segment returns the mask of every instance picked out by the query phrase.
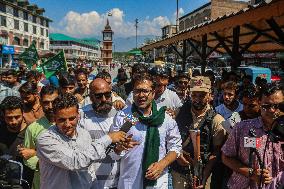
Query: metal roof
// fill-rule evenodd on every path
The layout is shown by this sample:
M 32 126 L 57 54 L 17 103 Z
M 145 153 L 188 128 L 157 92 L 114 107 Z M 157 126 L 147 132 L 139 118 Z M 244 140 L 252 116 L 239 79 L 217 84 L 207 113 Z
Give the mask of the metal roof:
M 100 41 L 98 39 L 94 38 L 90 38 L 80 39 L 68 36 L 64 34 L 58 33 L 51 33 L 49 38 L 50 38 L 51 41 L 71 41 L 79 43 L 84 45 L 88 45 L 92 47 L 96 47 L 98 48 L 100 44 Z
M 240 26 L 240 36 L 239 43 L 241 48 L 247 45 L 255 38 L 257 38 L 253 44 L 247 49 L 250 52 L 281 51 L 284 51 L 284 41 L 277 42 L 279 34 L 284 27 L 284 0 L 274 0 L 269 3 L 262 3 L 240 10 L 240 11 L 222 16 L 215 19 L 209 20 L 200 24 L 184 30 L 174 35 L 141 47 L 143 51 L 147 51 L 156 48 L 164 47 L 184 40 L 191 39 L 198 42 L 202 42 L 202 36 L 207 34 L 207 46 L 213 48 L 220 42 L 216 39 L 216 33 L 223 38 L 224 38 L 227 46 L 232 48 L 232 42 L 233 38 L 232 33 L 234 27 Z M 272 18 L 278 27 L 278 35 L 268 22 Z M 227 52 L 222 45 L 215 49 L 221 52 Z

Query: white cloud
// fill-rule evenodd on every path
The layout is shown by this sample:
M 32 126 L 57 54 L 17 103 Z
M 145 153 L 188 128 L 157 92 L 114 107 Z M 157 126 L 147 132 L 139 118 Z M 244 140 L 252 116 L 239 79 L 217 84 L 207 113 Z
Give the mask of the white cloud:
M 176 24 L 176 18 L 177 12 L 175 11 L 172 16 L 172 20 L 171 18 L 172 23 Z M 184 15 L 184 11 L 183 8 L 179 8 L 178 15 L 178 17 L 180 17 Z
M 121 10 L 118 8 L 113 8 L 113 9 L 106 12 L 107 13 L 99 14 L 98 12 L 94 11 L 84 13 L 80 13 L 73 11 L 69 11 L 64 17 L 57 25 L 53 25 L 50 29 L 51 32 L 58 32 L 66 34 L 72 36 L 77 37 L 100 36 L 103 29 L 106 23 L 106 19 L 108 18 L 113 31 L 116 37 L 121 36 L 123 37 L 128 36 L 135 36 L 135 23 L 134 19 L 130 22 L 124 20 L 125 15 L 123 10 Z M 170 20 L 164 16 L 159 16 L 152 19 L 148 16 L 138 20 L 138 35 L 161 35 L 161 27 L 166 26 L 164 25 L 170 24 Z M 107 16 L 111 11 L 111 16 Z M 182 12 L 184 11 L 181 9 L 179 10 Z

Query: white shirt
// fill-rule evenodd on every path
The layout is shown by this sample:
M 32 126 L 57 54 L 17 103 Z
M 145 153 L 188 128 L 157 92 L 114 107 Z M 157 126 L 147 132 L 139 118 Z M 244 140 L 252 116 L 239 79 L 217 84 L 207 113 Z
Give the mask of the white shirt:
M 166 89 L 162 95 L 157 99 L 155 101 L 157 105 L 158 108 L 165 106 L 174 110 L 175 110 L 181 107 L 182 106 L 182 102 L 181 100 L 176 93 L 177 92 L 171 91 L 173 90 Z M 127 106 L 131 106 L 132 103 L 133 105 L 133 92 L 130 92 L 130 93 L 127 99 L 126 100 L 126 104 Z
M 242 121 L 240 116 L 238 112 L 233 112 L 231 116 L 226 120 L 222 122 L 222 125 L 225 130 L 229 133 L 231 133 L 231 130 L 232 132 L 234 125 L 235 127 L 235 124 Z
M 93 173 L 91 174 L 97 176 L 92 183 L 92 188 L 97 189 L 105 189 L 117 187 L 119 174 L 119 161 L 113 160 L 108 154 L 104 159 L 98 160 L 91 164 L 88 171 Z M 113 124 L 114 117 L 117 111 L 113 108 L 111 111 L 106 117 L 101 117 L 96 114 L 93 110 L 92 105 L 88 105 L 83 108 L 81 114 L 81 119 L 79 125 L 85 129 L 88 130 L 91 136 L 94 141 L 98 140 L 104 136 L 108 134 L 110 129 Z
M 142 165 L 144 146 L 145 141 L 146 137 L 147 126 L 139 122 L 136 125 L 132 126 L 128 133 L 133 135 L 133 140 L 138 141 L 140 144 L 129 150 L 121 154 L 120 156 L 116 155 L 116 159 L 117 157 L 121 158 L 120 165 L 120 174 L 119 178 L 118 189 L 143 189 Z M 159 157 L 159 161 L 166 156 L 167 152 L 172 151 L 176 152 L 179 156 L 181 149 L 181 137 L 178 129 L 177 124 L 167 113 L 165 119 L 162 125 L 158 127 L 160 136 Z M 125 121 L 125 116 L 132 115 L 131 110 L 131 106 L 130 106 L 117 113 L 114 124 L 111 130 L 118 131 Z M 165 169 L 160 178 L 158 178 L 155 186 L 150 188 L 155 188 L 164 189 L 168 188 L 168 171 L 169 170 Z M 112 157 L 115 158 L 114 152 Z
M 243 110 L 243 105 L 239 102 L 237 103 L 239 103 L 238 107 L 234 110 L 232 111 L 229 109 L 223 104 L 220 105 L 215 108 L 216 112 L 223 116 L 225 118 L 223 119 L 228 119 L 233 113 L 234 112 L 238 112 Z

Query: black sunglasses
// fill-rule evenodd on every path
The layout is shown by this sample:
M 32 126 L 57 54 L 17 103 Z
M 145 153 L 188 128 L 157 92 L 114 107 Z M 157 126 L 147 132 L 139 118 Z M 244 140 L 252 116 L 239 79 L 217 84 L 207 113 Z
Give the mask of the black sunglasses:
M 272 109 L 273 108 L 275 110 L 279 109 L 279 104 L 262 104 L 261 107 L 266 110 Z
M 106 98 L 110 98 L 112 94 L 111 90 L 110 92 L 100 93 L 95 93 L 90 95 L 93 96 L 98 99 L 102 98 L 104 96 Z

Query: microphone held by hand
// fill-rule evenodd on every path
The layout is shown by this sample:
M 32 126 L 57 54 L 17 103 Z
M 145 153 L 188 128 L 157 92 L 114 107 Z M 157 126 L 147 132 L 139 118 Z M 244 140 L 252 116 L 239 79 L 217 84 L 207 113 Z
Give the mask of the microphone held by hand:
M 127 133 L 130 129 L 132 126 L 132 122 L 128 121 L 126 121 L 122 126 L 119 131 L 121 131 L 125 133 Z M 113 143 L 107 147 L 106 151 L 106 155 L 108 155 L 112 149 L 114 149 L 118 143 Z

